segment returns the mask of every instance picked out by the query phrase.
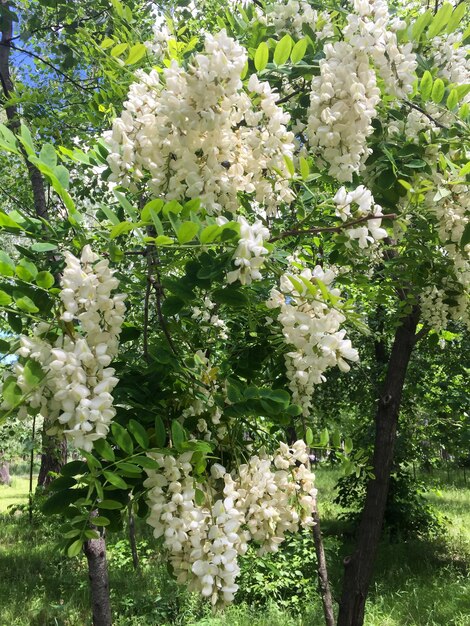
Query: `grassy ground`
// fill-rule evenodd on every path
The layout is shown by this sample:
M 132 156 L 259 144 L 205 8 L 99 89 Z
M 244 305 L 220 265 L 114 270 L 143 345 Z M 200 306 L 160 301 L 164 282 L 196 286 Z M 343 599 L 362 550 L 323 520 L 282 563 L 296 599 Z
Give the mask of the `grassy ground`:
M 383 543 L 379 554 L 376 575 L 367 606 L 366 626 L 470 626 L 470 488 L 460 480 L 449 484 L 445 475 L 437 474 L 428 478 L 434 489 L 427 496 L 448 519 L 446 539 L 429 542 Z M 28 522 L 27 515 L 15 516 L 4 514 L 9 503 L 27 503 L 28 479 L 14 476 L 11 488 L 0 485 L 0 626 L 83 626 L 90 623 L 86 565 L 83 558 L 67 559 L 62 557 L 56 547 L 58 534 L 56 522 L 37 517 L 32 527 Z M 156 556 L 148 529 L 143 525 L 138 531 L 142 570 L 140 574 L 133 572 L 126 536 L 110 538 L 109 549 L 112 600 L 115 613 L 114 626 L 322 626 L 321 606 L 312 584 L 312 595 L 299 617 L 272 603 L 261 607 L 251 606 L 245 603 L 232 607 L 220 616 L 212 616 L 197 597 L 179 588 L 169 579 L 165 566 Z M 336 473 L 326 470 L 318 470 L 317 482 L 321 496 L 320 507 L 331 566 L 331 574 L 335 595 L 339 592 L 342 559 L 349 548 L 340 549 L 338 539 L 333 536 L 339 529 L 337 518 L 340 508 L 332 502 Z M 245 585 L 244 594 L 248 599 L 250 590 Z

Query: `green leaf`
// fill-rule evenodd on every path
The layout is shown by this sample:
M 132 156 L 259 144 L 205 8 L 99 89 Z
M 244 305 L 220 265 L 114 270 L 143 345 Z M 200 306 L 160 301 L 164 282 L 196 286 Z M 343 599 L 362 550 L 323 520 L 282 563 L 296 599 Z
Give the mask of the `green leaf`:
M 94 447 L 97 452 L 99 456 L 108 461 L 113 462 L 115 461 L 115 455 L 114 451 L 112 447 L 105 439 L 99 439 L 94 442 Z
M 427 11 L 419 16 L 414 24 L 412 28 L 412 37 L 415 41 L 419 41 L 421 35 L 432 20 L 433 16 L 431 9 Z
M 265 69 L 269 60 L 269 48 L 267 42 L 261 42 L 258 47 L 255 53 L 254 60 L 255 69 L 259 72 Z
M 302 409 L 299 405 L 293 404 L 287 407 L 286 411 L 287 415 L 293 417 L 301 415 L 302 411 Z
M 329 433 L 328 429 L 324 428 L 321 433 L 320 438 L 320 446 L 322 446 L 322 447 L 327 445 L 329 441 Z
M 451 34 L 459 26 L 463 18 L 466 14 L 468 7 L 468 2 L 462 1 L 457 5 L 452 14 L 447 25 L 446 32 Z
M 116 57 L 120 56 L 128 47 L 128 43 L 119 43 L 111 49 L 111 56 Z
M 211 224 L 203 229 L 199 237 L 199 239 L 202 244 L 209 243 L 215 240 L 222 231 L 221 227 L 216 224 Z
M 177 451 L 182 451 L 182 445 L 186 440 L 186 435 L 184 430 L 180 423 L 176 420 L 173 420 L 171 426 L 172 442 Z
M 113 226 L 110 232 L 109 236 L 111 240 L 116 238 L 131 231 L 136 225 L 128 221 L 124 221 L 117 224 Z
M 305 441 L 307 445 L 307 446 L 311 446 L 313 442 L 314 438 L 312 429 L 309 427 L 307 427 L 305 435 Z
M 346 454 L 349 454 L 353 449 L 353 443 L 352 439 L 348 437 L 348 438 L 345 439 L 344 444 L 344 450 Z
M 21 124 L 20 132 L 20 136 L 21 142 L 26 151 L 28 155 L 35 154 L 34 146 L 31 134 L 27 126 Z
M 172 238 L 165 235 L 160 235 L 155 239 L 155 243 L 157 246 L 160 245 L 170 245 L 175 243 L 173 238 L 172 240 Z
M 36 360 L 29 359 L 26 363 L 24 367 L 23 374 L 24 378 L 29 387 L 36 387 L 44 378 L 45 374 L 40 364 Z
M 103 516 L 96 516 L 98 517 L 93 517 L 92 521 L 93 525 L 98 526 L 107 526 L 110 524 L 110 520 L 107 518 Z
M 126 505 L 124 505 L 120 502 L 113 500 L 109 499 L 105 499 L 98 503 L 98 509 L 113 510 L 122 509 Z
M 114 473 L 109 471 L 104 470 L 103 473 L 104 476 L 109 483 L 119 489 L 127 489 L 127 486 L 128 487 L 126 483 L 121 477 Z
M 307 48 L 308 44 L 307 39 L 303 38 L 296 42 L 292 49 L 291 56 L 291 61 L 295 64 L 301 61 L 305 55 Z
M 154 211 L 157 215 L 162 209 L 164 205 L 164 200 L 157 198 L 146 203 L 142 210 L 141 215 L 142 220 L 147 223 L 151 223 L 152 219 L 152 211 Z
M 11 304 L 12 302 L 12 300 L 11 296 L 4 291 L 2 290 L 0 290 L 0 306 L 7 306 Z
M 17 307 L 21 310 L 27 313 L 35 313 L 39 311 L 39 308 L 35 304 L 28 296 L 19 294 L 15 295 L 17 293 L 16 291 L 13 295 Z
M 62 476 L 75 476 L 80 475 L 86 473 L 87 469 L 86 463 L 80 460 L 76 460 L 68 463 L 62 467 L 61 472 Z
M 421 77 L 420 85 L 419 89 L 421 97 L 424 102 L 428 100 L 431 94 L 433 86 L 433 79 L 431 74 L 427 69 L 423 74 L 422 79 Z
M 71 558 L 77 556 L 82 551 L 83 541 L 81 538 L 76 540 L 68 547 L 67 552 L 67 556 Z
M 107 38 L 106 38 L 101 42 L 100 47 L 100 48 L 104 50 L 110 47 L 115 43 L 113 39 Z
M 437 35 L 442 32 L 448 23 L 453 11 L 453 7 L 451 3 L 445 2 L 437 12 L 432 21 L 427 34 L 429 39 L 431 39 Z
M 446 105 L 449 110 L 453 110 L 458 104 L 459 98 L 458 93 L 456 89 L 452 89 L 449 94 L 446 101 Z
M 46 289 L 50 289 L 54 285 L 55 281 L 54 276 L 50 272 L 46 271 L 40 271 L 36 277 L 35 281 L 38 286 Z
M 97 539 L 101 536 L 100 535 L 96 530 L 88 529 L 84 531 L 84 537 L 87 539 Z
M 66 476 L 60 476 L 53 480 L 49 487 L 50 491 L 60 491 L 68 489 L 75 486 L 77 482 L 74 478 Z
M 291 176 L 294 176 L 295 174 L 295 168 L 294 164 L 292 160 L 289 156 L 285 155 L 283 155 L 283 159 L 286 165 L 288 171 Z
M 245 307 L 249 305 L 249 298 L 239 289 L 235 287 L 226 287 L 214 290 L 211 295 L 213 301 L 219 304 L 223 304 L 235 307 Z
M 56 244 L 44 242 L 44 243 L 39 242 L 34 244 L 29 248 L 32 250 L 36 252 L 41 252 L 39 253 L 53 251 L 57 250 L 57 246 Z
M 147 51 L 147 49 L 145 45 L 141 43 L 137 43 L 130 48 L 128 57 L 126 58 L 125 63 L 127 65 L 134 64 L 143 58 Z
M 21 226 L 8 215 L 2 211 L 0 211 L 0 228 L 6 228 L 10 229 L 21 230 Z
M 291 36 L 287 33 L 277 44 L 274 53 L 274 63 L 277 65 L 283 65 L 289 58 L 292 49 L 293 43 Z
M 149 437 L 146 430 L 140 423 L 133 419 L 131 419 L 128 424 L 128 428 L 131 433 L 136 441 L 145 451 L 149 446 Z
M 197 488 L 195 490 L 195 501 L 198 506 L 203 506 L 205 502 L 206 498 L 205 494 L 201 489 Z
M 165 299 L 162 305 L 162 313 L 166 316 L 173 316 L 177 314 L 184 308 L 185 304 L 184 300 L 176 296 L 169 296 L 165 298 Z
M 178 240 L 180 244 L 184 244 L 189 242 L 193 240 L 199 229 L 199 225 L 193 222 L 189 221 L 181 224 L 177 232 Z
M 431 98 L 434 103 L 438 104 L 442 101 L 445 92 L 445 88 L 443 80 L 438 77 L 434 82 L 431 93 Z
M 138 222 L 138 216 L 136 211 L 124 194 L 118 191 L 114 190 L 113 193 L 119 203 L 123 208 L 128 215 L 134 222 Z
M 466 224 L 460 243 L 461 248 L 463 249 L 466 245 L 470 243 L 470 222 Z
M 15 271 L 15 265 L 11 258 L 5 252 L 0 250 L 0 274 L 4 276 L 10 277 L 14 275 Z
M 46 165 L 52 169 L 56 168 L 57 162 L 57 154 L 55 149 L 52 144 L 47 143 L 42 146 L 39 155 L 39 159 Z
M 133 462 L 145 469 L 159 469 L 160 467 L 159 463 L 154 459 L 148 456 L 145 456 L 141 455 L 143 456 L 138 456 L 133 458 Z
M 16 383 L 16 379 L 14 376 L 10 376 L 4 381 L 2 393 L 3 398 L 9 407 L 15 407 L 21 402 L 23 395 L 21 390 Z
M 155 419 L 155 439 L 157 447 L 162 448 L 165 446 L 167 436 L 166 435 L 166 429 L 163 421 L 161 417 L 157 416 Z
M 337 430 L 336 429 L 333 433 L 332 438 L 332 444 L 334 448 L 339 449 L 341 448 L 341 436 L 339 431 Z
M 25 259 L 21 259 L 18 265 L 15 269 L 17 276 L 22 280 L 26 282 L 30 282 L 36 278 L 38 274 L 37 268 L 35 264 Z
M 132 454 L 134 449 L 134 445 L 130 436 L 126 429 L 116 422 L 113 422 L 111 426 L 111 430 L 115 440 L 117 444 L 122 450 L 128 454 Z
M 309 176 L 310 172 L 310 167 L 308 162 L 304 157 L 300 157 L 299 162 L 300 171 L 302 179 L 306 181 Z

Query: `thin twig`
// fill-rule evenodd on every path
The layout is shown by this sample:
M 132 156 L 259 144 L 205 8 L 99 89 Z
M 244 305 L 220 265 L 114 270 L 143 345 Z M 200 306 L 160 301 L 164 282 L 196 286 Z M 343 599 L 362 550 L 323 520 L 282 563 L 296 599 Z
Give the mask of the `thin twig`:
M 449 130 L 449 128 L 441 123 L 419 106 L 409 101 L 405 100 L 405 104 L 414 109 L 420 112 L 424 115 L 438 127 L 447 130 Z
M 8 42 L 0 42 L 0 45 L 7 46 L 9 45 L 12 49 L 16 51 L 27 55 L 38 60 L 43 63 L 49 67 L 58 74 L 75 86 L 80 89 L 87 92 L 94 91 L 94 87 L 86 87 L 76 81 L 67 74 L 65 73 L 50 62 L 33 52 L 23 48 L 17 47 L 11 40 Z
M 349 222 L 346 222 L 339 226 L 333 227 L 325 227 L 305 229 L 306 230 L 292 229 L 284 232 L 274 237 L 270 238 L 269 242 L 271 243 L 286 238 L 296 236 L 300 236 L 312 234 L 318 234 L 328 232 L 337 233 L 351 226 L 371 220 L 376 219 L 396 219 L 398 215 L 394 213 L 392 214 L 378 215 L 370 214 Z

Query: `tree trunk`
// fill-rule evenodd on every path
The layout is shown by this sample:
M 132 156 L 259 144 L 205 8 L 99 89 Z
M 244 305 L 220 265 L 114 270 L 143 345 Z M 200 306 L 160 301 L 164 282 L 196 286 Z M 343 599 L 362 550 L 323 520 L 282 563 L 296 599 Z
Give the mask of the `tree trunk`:
M 333 602 L 329 582 L 326 559 L 324 548 L 323 540 L 320 527 L 320 520 L 317 508 L 315 503 L 315 509 L 313 515 L 315 523 L 312 529 L 318 566 L 317 571 L 325 621 L 326 626 L 335 626 L 335 620 L 333 608 Z
M 109 588 L 108 568 L 107 565 L 105 538 L 103 534 L 100 538 L 87 540 L 84 545 L 84 552 L 87 558 L 90 583 L 91 598 L 92 602 L 93 626 L 112 626 L 112 621 Z
M 396 331 L 385 380 L 375 416 L 376 429 L 373 462 L 374 479 L 369 481 L 367 488 L 366 499 L 357 535 L 357 545 L 353 554 L 344 560 L 345 569 L 338 621 L 338 626 L 363 626 L 365 604 L 381 533 L 390 480 L 400 403 L 408 365 L 416 339 L 415 335 L 419 317 L 419 307 L 414 307 L 411 313 L 403 319 L 401 324 Z
M 9 486 L 11 483 L 11 479 L 9 471 L 9 463 L 5 461 L 2 460 L 0 455 L 0 485 L 5 485 Z
M 52 482 L 54 477 L 49 473 L 59 473 L 64 464 L 67 462 L 67 444 L 65 439 L 59 439 L 55 436 L 50 436 L 46 434 L 44 425 L 42 436 L 42 444 L 41 463 L 39 472 L 37 486 L 46 487 Z

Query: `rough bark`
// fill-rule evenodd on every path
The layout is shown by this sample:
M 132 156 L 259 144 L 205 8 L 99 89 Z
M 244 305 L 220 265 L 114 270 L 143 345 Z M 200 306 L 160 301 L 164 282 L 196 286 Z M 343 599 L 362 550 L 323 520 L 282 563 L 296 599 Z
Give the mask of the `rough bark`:
M 51 483 L 54 478 L 53 474 L 59 473 L 64 464 L 67 462 L 67 447 L 65 439 L 58 439 L 57 437 L 47 435 L 43 429 L 42 438 L 42 445 L 41 462 L 37 484 L 42 487 L 46 487 Z
M 411 313 L 403 319 L 395 334 L 394 341 L 388 364 L 387 372 L 378 404 L 375 419 L 376 428 L 373 461 L 374 479 L 368 483 L 365 503 L 357 535 L 357 544 L 354 553 L 346 558 L 344 562 L 345 568 L 338 620 L 338 626 L 363 626 L 365 604 L 381 533 L 389 486 L 394 450 L 399 410 L 407 368 L 416 340 L 415 335 L 419 317 L 419 309 L 415 306 Z
M 112 621 L 109 588 L 109 583 L 105 539 L 104 534 L 99 538 L 87 540 L 84 545 L 84 550 L 88 563 L 88 569 L 89 575 L 92 606 L 93 626 L 112 626 Z
M 335 626 L 335 621 L 333 603 L 329 581 L 326 559 L 320 525 L 320 519 L 316 506 L 313 515 L 315 523 L 312 529 L 314 541 L 317 560 L 317 571 L 321 597 L 325 621 L 326 626 Z
M 15 91 L 10 71 L 10 62 L 11 43 L 13 32 L 13 24 L 8 12 L 10 5 L 9 0 L 0 0 L 0 8 L 5 8 L 6 12 L 0 13 L 1 27 L 0 56 L 0 79 L 4 100 L 8 101 Z M 49 471 L 58 472 L 66 460 L 66 443 L 44 435 L 43 440 L 45 445 L 41 459 L 41 466 L 38 483 L 41 486 L 46 486 L 50 482 Z M 24 150 L 20 146 L 28 172 L 33 199 L 35 215 L 39 218 L 49 220 L 49 215 L 43 178 L 40 172 L 29 160 Z M 15 133 L 21 124 L 17 106 L 9 103 L 5 108 L 9 128 Z M 56 453 L 57 448 L 61 448 L 61 454 Z M 55 260 L 52 255 L 51 260 Z
M 11 481 L 11 479 L 9 471 L 9 464 L 7 461 L 3 461 L 0 456 L 0 485 L 10 485 Z

